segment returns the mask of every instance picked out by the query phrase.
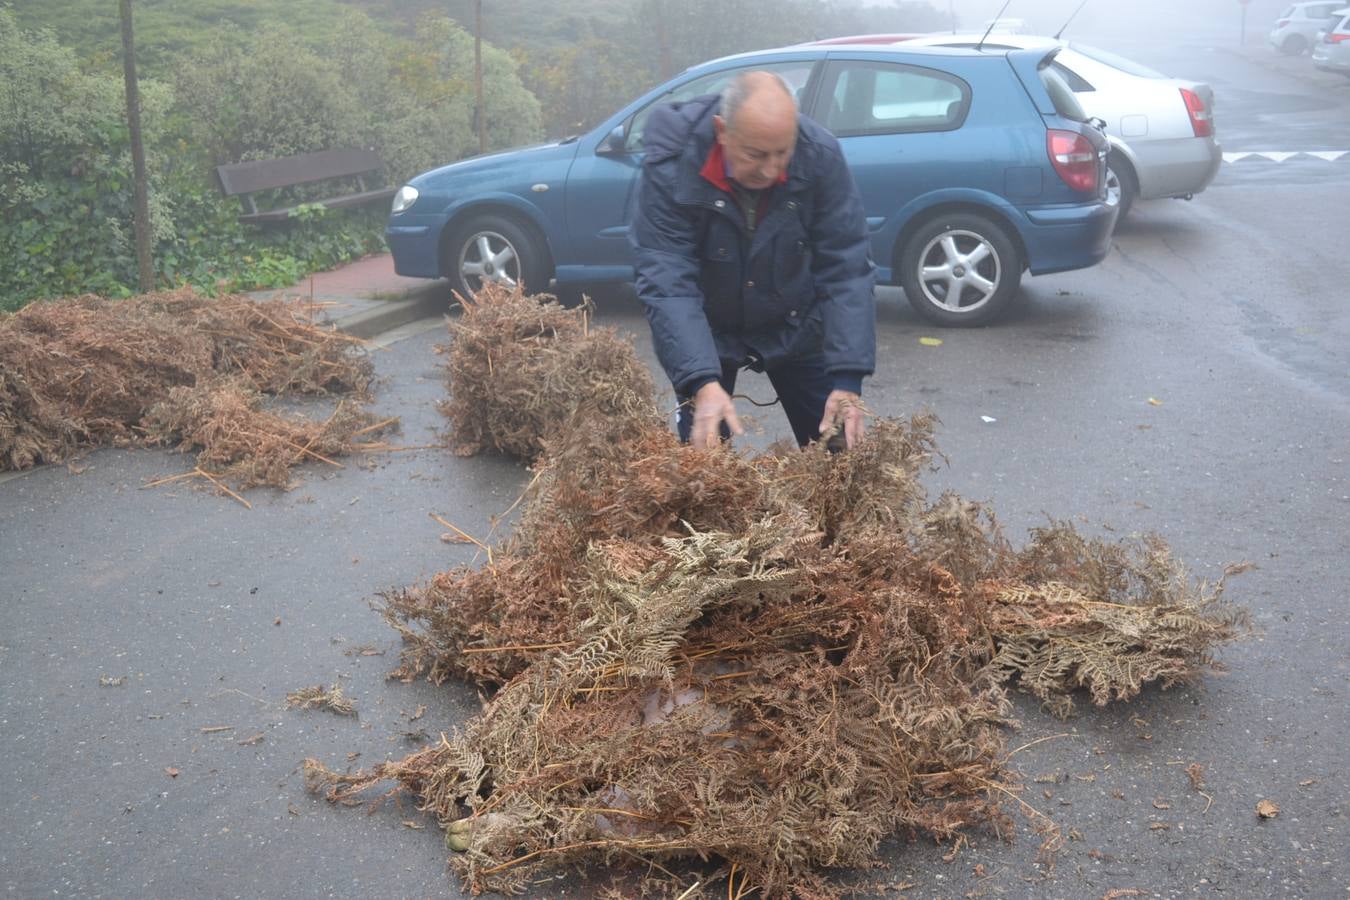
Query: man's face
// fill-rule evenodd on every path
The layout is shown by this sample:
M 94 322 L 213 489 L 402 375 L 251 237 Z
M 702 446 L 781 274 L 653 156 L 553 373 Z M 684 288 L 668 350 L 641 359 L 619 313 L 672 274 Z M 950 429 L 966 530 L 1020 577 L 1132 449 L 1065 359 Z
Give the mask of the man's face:
M 797 132 L 796 110 L 789 98 L 770 96 L 765 103 L 763 97 L 751 98 L 738 111 L 732 128 L 719 116 L 714 117 L 715 130 L 726 160 L 731 178 L 746 188 L 760 190 L 774 185 L 786 169 L 793 153 Z

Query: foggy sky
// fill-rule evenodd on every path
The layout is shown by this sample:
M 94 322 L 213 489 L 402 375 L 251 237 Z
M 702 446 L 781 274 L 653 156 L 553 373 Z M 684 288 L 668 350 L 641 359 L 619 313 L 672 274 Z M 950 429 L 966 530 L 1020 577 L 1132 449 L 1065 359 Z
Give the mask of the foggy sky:
M 1074 20 L 1064 36 L 1100 44 L 1145 42 L 1185 44 L 1204 43 L 1237 43 L 1240 35 L 1242 6 L 1235 0 L 1088 0 L 1087 4 Z M 1004 16 L 1026 20 L 1030 33 L 1052 34 L 1060 28 L 1078 4 L 1080 0 L 1012 0 Z M 978 30 L 980 25 L 997 14 L 1004 0 L 928 0 L 934 7 L 944 12 L 951 8 L 963 29 Z M 1292 0 L 1252 0 L 1247 9 L 1247 42 L 1262 41 L 1278 15 Z

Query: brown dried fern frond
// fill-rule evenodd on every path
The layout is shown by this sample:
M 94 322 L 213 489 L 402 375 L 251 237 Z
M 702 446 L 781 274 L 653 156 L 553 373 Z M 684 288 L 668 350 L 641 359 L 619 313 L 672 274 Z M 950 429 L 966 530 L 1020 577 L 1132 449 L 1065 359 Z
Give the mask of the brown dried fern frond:
M 998 648 L 993 665 L 1007 676 L 1017 675 L 1019 686 L 1046 701 L 1057 715 L 1066 716 L 1073 708 L 1071 692 L 1086 687 L 1096 705 L 1135 697 L 1145 684 L 1156 681 L 1164 688 L 1196 679 L 1204 670 L 1217 667 L 1213 651 L 1246 635 L 1251 630 L 1248 612 L 1223 598 L 1227 578 L 1246 569 L 1246 565 L 1229 567 L 1217 583 L 1193 582 L 1160 537 L 1149 535 L 1133 541 L 1107 542 L 1082 536 L 1065 522 L 1034 531 L 1032 541 L 1011 564 L 1009 577 L 981 585 L 991 601 L 991 626 Z
M 167 402 L 175 388 L 199 389 L 231 379 L 263 394 L 348 392 L 364 399 L 374 371 L 350 338 L 313 324 L 300 306 L 280 301 L 257 301 L 241 296 L 205 297 L 182 290 L 113 300 L 90 296 L 34 303 L 13 314 L 0 315 L 0 469 L 16 469 L 68 459 L 76 452 L 98 446 L 137 444 L 144 440 L 142 421 L 153 406 Z M 273 472 L 262 480 L 273 482 L 282 480 Z

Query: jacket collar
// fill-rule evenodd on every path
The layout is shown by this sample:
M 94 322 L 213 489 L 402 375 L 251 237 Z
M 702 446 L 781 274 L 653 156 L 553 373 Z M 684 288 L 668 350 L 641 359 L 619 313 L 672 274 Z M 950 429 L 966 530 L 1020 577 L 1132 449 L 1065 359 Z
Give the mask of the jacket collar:
M 727 173 L 724 149 L 721 142 L 714 140 L 713 145 L 700 171 L 700 175 L 707 181 L 721 190 L 729 193 L 733 190 L 730 177 Z M 788 169 L 784 169 L 775 184 L 780 185 L 788 183 Z M 789 160 L 789 169 L 792 164 Z

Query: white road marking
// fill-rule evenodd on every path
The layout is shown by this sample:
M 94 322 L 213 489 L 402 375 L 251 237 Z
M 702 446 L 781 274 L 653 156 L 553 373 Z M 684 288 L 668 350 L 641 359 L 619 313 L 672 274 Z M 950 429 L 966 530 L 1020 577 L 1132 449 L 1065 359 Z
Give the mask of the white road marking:
M 1309 156 L 1332 162 L 1350 154 L 1346 149 L 1336 151 L 1249 151 L 1223 152 L 1223 161 L 1227 163 L 1234 163 L 1250 157 L 1259 157 L 1276 162 L 1282 162 L 1297 156 Z

